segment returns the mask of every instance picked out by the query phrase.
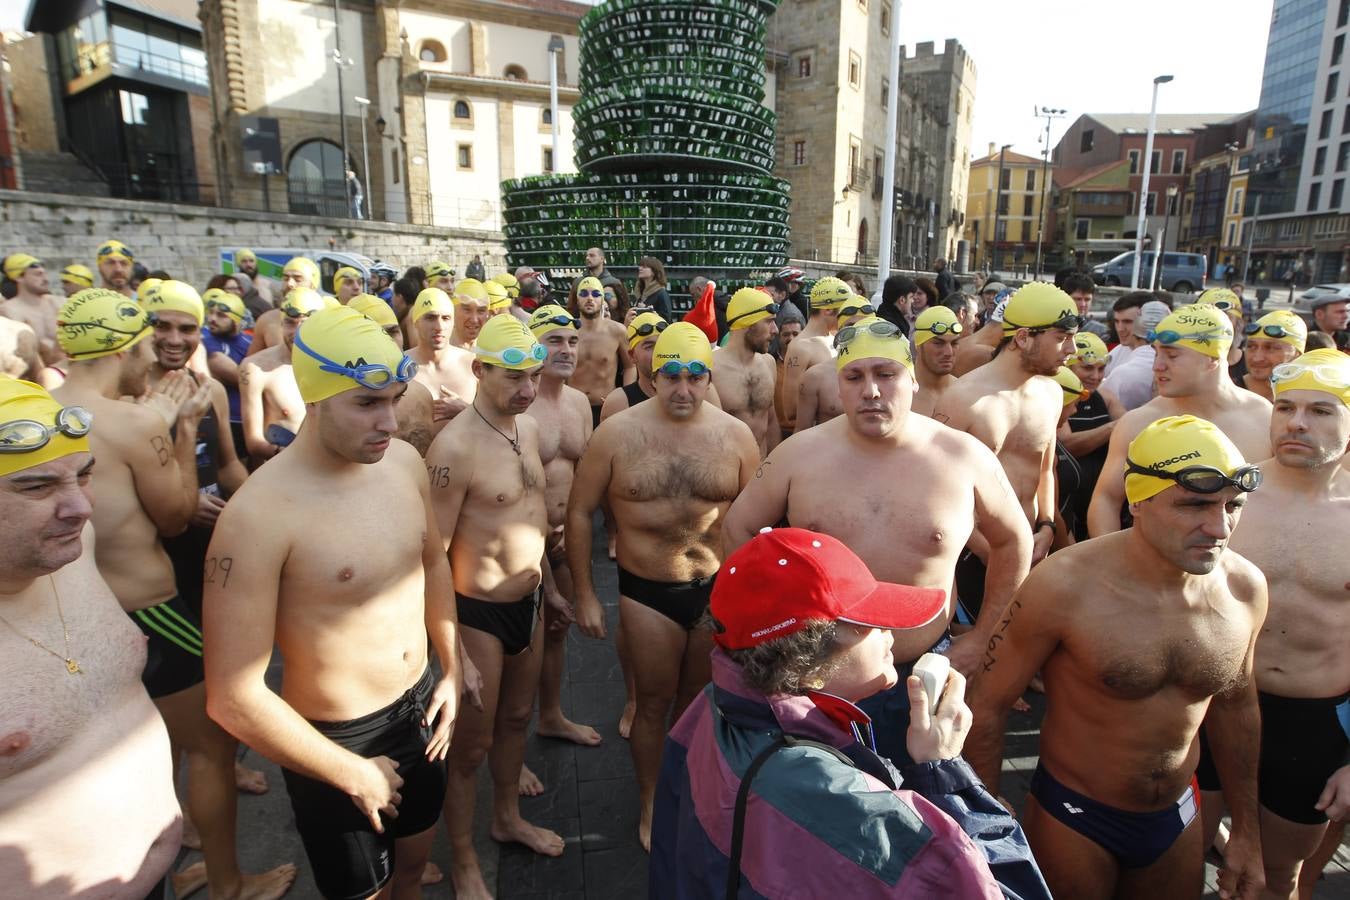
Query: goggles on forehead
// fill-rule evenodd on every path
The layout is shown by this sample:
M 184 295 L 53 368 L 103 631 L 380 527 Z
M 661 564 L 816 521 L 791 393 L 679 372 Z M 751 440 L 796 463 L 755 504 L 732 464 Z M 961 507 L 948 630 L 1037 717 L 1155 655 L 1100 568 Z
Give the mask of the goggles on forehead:
M 891 337 L 901 334 L 898 326 L 891 322 L 883 320 L 871 323 L 865 326 L 850 325 L 840 329 L 837 333 L 834 340 L 834 347 L 839 348 L 846 346 L 865 332 L 880 337 Z
M 1244 327 L 1245 334 L 1249 336 L 1263 336 L 1278 339 L 1288 337 L 1299 337 L 1292 330 L 1288 329 L 1281 325 L 1267 325 L 1263 326 L 1256 323 L 1250 323 Z
M 548 354 L 547 348 L 538 343 L 534 343 L 528 351 L 515 347 L 508 347 L 500 351 L 489 350 L 481 347 L 474 347 L 475 354 L 499 360 L 509 366 L 517 366 L 530 359 L 543 363 L 547 358 Z
M 875 311 L 875 307 L 868 303 L 858 305 L 847 305 L 839 307 L 838 314 L 841 318 L 860 314 L 865 315 L 872 315 Z
M 128 248 L 124 246 L 120 247 L 116 246 L 103 246 L 98 249 L 97 254 L 99 258 L 107 257 L 116 255 L 125 257 L 129 259 L 133 257 L 132 251 Z
M 1345 368 L 1328 364 L 1309 365 L 1295 361 L 1275 366 L 1270 377 L 1272 382 L 1276 384 L 1295 380 L 1308 373 L 1321 384 L 1341 390 L 1350 388 L 1350 377 Z
M 1068 314 L 1053 323 L 1034 326 L 1022 325 L 1012 322 L 1005 317 L 1002 321 L 1004 325 L 1015 330 L 1025 328 L 1032 332 L 1043 332 L 1049 330 L 1075 331 L 1082 328 L 1087 321 L 1086 317 L 1075 314 Z
M 1240 466 L 1231 476 L 1216 467 L 1203 465 L 1189 466 L 1176 471 L 1171 471 L 1138 465 L 1132 461 L 1127 460 L 1127 474 L 1140 474 L 1172 481 L 1189 491 L 1202 494 L 1215 494 L 1230 486 L 1242 492 L 1251 492 L 1259 487 L 1264 478 L 1258 465 Z
M 686 371 L 693 377 L 698 377 L 710 372 L 710 367 L 699 359 L 687 362 L 675 360 L 670 360 L 661 365 L 656 371 L 670 377 L 678 377 L 680 373 Z
M 770 302 L 762 307 L 746 311 L 728 319 L 726 324 L 730 325 L 744 318 L 764 313 L 771 315 L 777 315 L 780 308 L 778 304 Z
M 1203 343 L 1213 340 L 1219 340 L 1227 337 L 1227 333 L 1219 330 L 1204 332 L 1183 333 L 1172 330 L 1156 331 L 1150 330 L 1145 337 L 1145 341 L 1150 344 L 1159 342 L 1165 346 L 1169 346 L 1183 340 L 1193 341 Z
M 45 447 L 57 433 L 72 438 L 79 438 L 89 435 L 93 422 L 93 414 L 82 407 L 72 406 L 61 409 L 56 415 L 54 426 L 48 426 L 33 419 L 21 419 L 0 423 L 0 454 L 12 454 L 33 452 Z
M 555 325 L 562 327 L 569 327 L 575 329 L 579 328 L 579 320 L 569 315 L 556 315 L 545 319 L 533 322 L 531 327 L 537 327 L 548 324 Z
M 929 326 L 924 328 L 917 328 L 918 331 L 926 331 L 936 335 L 941 335 L 946 333 L 959 334 L 964 330 L 960 323 L 948 323 L 939 321 L 933 323 Z
M 406 383 L 415 376 L 418 366 L 410 357 L 405 356 L 400 359 L 396 370 L 384 364 L 364 364 L 356 366 L 345 366 L 325 357 L 306 345 L 297 332 L 294 343 L 297 348 L 320 363 L 320 371 L 348 377 L 364 388 L 376 390 L 383 390 L 395 382 Z
M 313 310 L 304 310 L 297 307 L 287 306 L 283 306 L 281 309 L 285 316 L 292 319 L 303 319 L 307 318 L 312 314 Z
M 633 336 L 640 337 L 646 337 L 656 333 L 664 332 L 669 325 L 666 321 L 654 323 L 644 323 L 632 329 Z

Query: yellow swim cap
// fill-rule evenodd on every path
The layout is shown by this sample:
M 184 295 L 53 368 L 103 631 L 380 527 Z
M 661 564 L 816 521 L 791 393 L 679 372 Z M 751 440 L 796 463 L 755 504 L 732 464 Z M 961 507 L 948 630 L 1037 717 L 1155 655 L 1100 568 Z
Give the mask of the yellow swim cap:
M 1213 467 L 1229 477 L 1246 464 L 1241 452 L 1223 432 L 1211 422 L 1189 415 L 1162 417 L 1146 427 L 1128 444 L 1127 462 L 1130 466 L 1172 472 L 1196 466 Z M 1174 480 L 1127 469 L 1125 479 L 1126 496 L 1129 503 L 1141 502 L 1177 484 Z
M 89 288 L 93 286 L 93 272 L 87 267 L 81 264 L 70 264 L 61 271 L 61 280 L 73 282 L 85 288 Z
M 547 349 L 537 342 L 526 325 L 510 314 L 490 318 L 480 332 L 473 349 L 475 355 L 484 365 L 493 365 L 517 371 L 533 370 L 541 365 L 547 357 Z
M 467 303 L 474 303 L 489 306 L 490 297 L 485 286 L 478 279 L 466 278 L 457 282 L 455 286 L 454 302 L 458 304 Z
M 40 385 L 0 375 L 0 478 L 76 453 L 91 451 L 87 435 L 92 423 L 92 415 L 81 407 L 64 408 Z
M 153 326 L 151 313 L 134 300 L 115 291 L 104 289 L 87 289 L 68 299 L 59 311 L 57 321 L 57 339 L 62 349 L 73 359 L 95 359 L 115 354 L 128 349 L 150 334 Z
M 1060 385 L 1064 393 L 1063 406 L 1067 407 L 1073 403 L 1086 399 L 1083 395 L 1084 388 L 1078 376 L 1067 366 L 1061 366 L 1052 378 Z
M 144 305 L 150 299 L 162 283 L 162 279 L 149 277 L 141 281 L 136 290 L 136 299 Z
M 177 280 L 166 280 L 161 282 L 156 290 L 144 300 L 142 305 L 152 312 L 174 311 L 184 313 L 192 317 L 200 329 L 205 317 L 205 307 L 202 299 L 191 285 Z
M 838 278 L 831 276 L 827 276 L 815 282 L 809 296 L 809 305 L 811 310 L 822 309 L 836 309 L 852 297 L 853 292 L 849 285 Z
M 1075 334 L 1074 351 L 1067 361 L 1068 365 L 1077 364 L 1095 365 L 1107 362 L 1109 352 L 1104 342 L 1095 334 L 1086 331 Z
M 914 366 L 912 351 L 908 340 L 893 323 L 874 315 L 862 318 L 840 330 L 837 336 L 838 354 L 836 361 L 836 371 L 841 370 L 848 364 L 858 360 L 876 358 L 893 360 L 901 363 L 912 372 Z
M 586 276 L 578 281 L 576 285 L 576 290 L 579 298 L 581 290 L 596 291 L 600 292 L 603 299 L 603 286 L 599 278 L 592 276 Z
M 1248 339 L 1260 339 L 1280 341 L 1294 348 L 1301 354 L 1305 349 L 1307 334 L 1307 326 L 1301 317 L 1289 310 L 1275 310 L 1261 317 L 1247 329 Z
M 663 366 L 674 363 L 678 367 L 685 368 L 693 375 L 702 374 L 693 370 L 700 363 L 704 371 L 711 371 L 713 359 L 712 347 L 703 331 L 691 323 L 679 322 L 670 325 L 661 333 L 654 348 L 652 367 L 653 374 L 660 371 Z
M 579 321 L 571 316 L 567 309 L 557 304 L 550 304 L 536 308 L 531 316 L 527 327 L 537 340 L 552 331 L 562 329 L 578 330 Z
M 356 296 L 347 304 L 348 309 L 353 309 L 371 319 L 383 328 L 399 325 L 397 316 L 387 302 L 374 295 L 364 293 Z
M 493 276 L 490 280 L 503 286 L 506 290 L 510 298 L 514 300 L 519 296 L 519 283 L 513 274 L 504 272 Z
M 955 337 L 960 335 L 963 329 L 957 319 L 955 312 L 945 306 L 938 305 L 926 308 L 916 319 L 914 325 L 914 335 L 913 339 L 915 347 L 921 346 L 939 334 L 950 334 Z
M 336 301 L 329 297 L 321 295 L 316 291 L 309 288 L 299 287 L 288 292 L 280 308 L 288 317 L 297 318 L 310 315 L 322 309 L 340 307 Z
M 641 342 L 654 334 L 658 336 L 666 329 L 668 323 L 657 313 L 653 311 L 647 311 L 637 314 L 630 322 L 627 330 L 630 353 Z
M 337 306 L 314 313 L 301 325 L 292 347 L 291 358 L 295 378 L 302 400 L 307 404 L 320 402 L 340 393 L 360 387 L 383 389 L 397 382 L 407 382 L 416 373 L 416 366 L 376 322 L 350 307 Z
M 1322 348 L 1305 353 L 1292 361 L 1275 367 L 1271 377 L 1273 392 L 1276 397 L 1285 391 L 1296 390 L 1321 391 L 1332 395 L 1350 408 L 1350 355 L 1328 348 Z
M 1023 285 L 1010 296 L 1003 313 L 1002 327 L 1005 334 L 1022 328 L 1041 329 L 1056 327 L 1070 327 L 1067 321 L 1071 316 L 1076 324 L 1078 315 L 1076 303 L 1067 293 L 1051 284 L 1044 282 L 1035 281 Z
M 365 281 L 359 271 L 352 267 L 344 266 L 335 271 L 333 277 L 333 284 L 335 289 L 344 281 L 351 280 L 361 284 Z
M 302 274 L 309 282 L 308 287 L 317 290 L 321 281 L 320 270 L 315 262 L 305 257 L 294 257 L 286 263 L 283 269 L 283 275 L 287 273 L 295 273 Z
M 762 290 L 752 287 L 745 287 L 736 291 L 731 297 L 726 310 L 726 322 L 730 330 L 739 330 L 746 329 L 765 319 L 774 317 L 777 308 L 772 297 Z
M 488 309 L 492 312 L 499 312 L 509 309 L 511 305 L 511 299 L 505 287 L 493 280 L 481 283 L 488 296 Z
M 251 315 L 242 301 L 239 297 L 220 288 L 210 288 L 201 296 L 204 307 L 207 311 L 216 310 L 223 312 L 240 323 L 242 327 L 248 327 L 252 324 Z
M 428 279 L 432 279 L 449 276 L 453 277 L 455 273 L 454 269 L 446 262 L 435 260 L 428 264 L 425 270 Z
M 1211 305 L 1229 314 L 1232 318 L 1240 320 L 1243 318 L 1243 313 L 1241 300 L 1236 293 L 1227 288 L 1211 288 L 1201 293 L 1197 298 L 1194 305 Z
M 236 251 L 235 256 L 235 262 L 241 262 L 246 260 L 256 262 L 256 255 L 251 249 L 243 248 Z
M 17 281 L 29 268 L 36 266 L 41 267 L 43 263 L 37 258 L 25 253 L 16 253 L 5 258 L 3 262 L 3 272 L 9 279 Z
M 120 258 L 128 261 L 133 262 L 135 258 L 131 250 L 125 245 L 119 241 L 115 240 L 108 240 L 98 247 L 96 254 L 98 260 L 110 258 Z
M 1160 321 L 1148 337 L 1151 342 L 1165 347 L 1178 346 L 1185 347 L 1215 359 L 1224 359 L 1231 345 L 1233 337 L 1232 325 L 1228 316 L 1214 306 L 1196 304 L 1175 310 Z
M 426 288 L 419 293 L 413 305 L 411 313 L 413 321 L 419 320 L 424 316 L 430 314 L 442 315 L 447 314 L 453 315 L 454 309 L 449 297 L 444 291 L 438 288 Z

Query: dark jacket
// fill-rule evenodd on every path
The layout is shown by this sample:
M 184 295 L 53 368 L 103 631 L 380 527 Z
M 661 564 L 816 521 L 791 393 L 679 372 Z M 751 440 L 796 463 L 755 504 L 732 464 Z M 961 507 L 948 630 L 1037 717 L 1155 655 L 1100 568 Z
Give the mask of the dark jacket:
M 938 272 L 934 282 L 938 292 L 939 300 L 943 300 L 953 293 L 959 291 L 959 286 L 955 278 L 946 267 L 942 271 Z

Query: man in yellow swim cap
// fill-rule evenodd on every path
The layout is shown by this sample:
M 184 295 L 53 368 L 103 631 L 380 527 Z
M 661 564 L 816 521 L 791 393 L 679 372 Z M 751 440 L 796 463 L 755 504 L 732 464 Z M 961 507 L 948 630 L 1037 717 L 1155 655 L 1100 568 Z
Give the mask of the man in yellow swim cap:
M 433 423 L 434 415 L 434 401 L 428 388 L 416 378 L 407 383 L 407 388 L 396 408 L 396 414 L 399 426 L 395 436 L 412 444 L 424 456 L 437 430 Z M 401 350 L 405 349 L 403 333 L 396 315 L 387 302 L 372 294 L 359 294 L 346 305 L 373 320 L 396 344 Z
M 480 330 L 489 317 L 490 298 L 484 285 L 476 279 L 466 278 L 456 282 L 452 296 L 455 307 L 454 327 L 450 339 L 451 345 L 466 350 L 472 350 Z
M 279 320 L 278 343 L 259 353 L 249 352 L 239 369 L 241 416 L 246 449 L 254 469 L 292 441 L 305 417 L 305 405 L 297 385 L 292 364 L 292 345 L 299 328 L 313 313 L 337 304 L 308 288 L 300 287 L 289 292 L 279 309 L 265 314 L 263 318 L 275 313 Z
M 800 379 L 797 394 L 796 418 L 793 433 L 799 433 L 843 414 L 844 410 L 840 396 L 840 385 L 836 366 L 828 363 L 833 362 L 833 357 L 825 362 L 813 364 Z M 871 304 L 861 296 L 853 295 L 834 311 L 840 330 L 864 318 L 873 315 L 875 311 Z
M 478 383 L 472 372 L 473 353 L 451 343 L 458 309 L 448 294 L 438 288 L 427 288 L 419 292 L 407 315 L 407 322 L 416 343 L 406 352 L 419 365 L 417 379 L 430 392 L 434 402 L 433 421 L 433 436 L 450 420 L 466 409 L 477 391 Z
M 717 386 L 724 410 L 747 424 L 760 447 L 761 455 L 766 455 L 782 439 L 773 404 L 776 364 L 769 350 L 777 331 L 776 318 L 779 308 L 767 292 L 747 286 L 735 292 L 729 300 L 726 313 L 729 332 L 725 344 L 714 351 L 713 381 Z
M 1109 358 L 1107 346 L 1095 333 L 1081 332 L 1075 336 L 1075 351 L 1066 365 L 1079 380 L 1088 396 L 1079 402 L 1067 422 L 1067 428 L 1061 427 L 1058 438 L 1064 450 L 1073 455 L 1078 465 L 1077 487 L 1072 490 L 1074 535 L 1079 541 L 1088 538 L 1087 516 L 1092 496 L 1107 456 L 1107 445 L 1117 422 L 1125 413 L 1124 407 L 1112 393 L 1100 390 Z M 1138 309 L 1130 309 L 1129 315 L 1136 313 Z
M 116 240 L 108 240 L 98 247 L 96 253 L 96 264 L 100 277 L 102 287 L 132 297 L 135 293 L 131 285 L 135 257 L 130 248 Z
M 1226 546 L 1251 492 L 1260 486 L 1261 473 L 1213 423 L 1190 416 L 1172 416 L 1151 423 L 1130 442 L 1124 477 L 1135 526 L 1061 549 L 1035 568 L 1019 590 L 968 696 L 974 722 L 964 753 L 980 778 L 998 781 L 1007 711 L 1039 671 L 1050 703 L 1040 739 L 1040 757 L 1022 819 L 1028 840 L 1054 897 L 1127 895 L 1142 876 L 1168 896 L 1195 896 L 1203 879 L 1204 860 L 1192 748 L 1202 727 L 1211 739 L 1232 810 L 1232 829 L 1217 880 L 1230 897 L 1260 896 L 1264 820 L 1258 823 L 1256 776 L 1258 713 L 1252 649 L 1267 612 L 1266 582 L 1255 566 Z
M 5 275 L 16 284 L 17 291 L 14 297 L 0 301 L 0 315 L 13 321 L 27 325 L 35 334 L 43 362 L 50 365 L 64 358 L 56 339 L 56 320 L 62 301 L 50 293 L 49 278 L 41 261 L 31 255 L 19 253 L 4 258 Z
M 585 394 L 591 407 L 593 427 L 598 427 L 602 407 L 606 398 L 613 389 L 618 375 L 622 373 L 622 383 L 630 383 L 636 380 L 637 374 L 629 352 L 625 325 L 605 317 L 604 287 L 599 278 L 589 275 L 576 283 L 576 316 L 581 322 L 576 370 L 569 380 L 570 385 Z
M 958 319 L 957 313 L 945 305 L 928 307 L 915 319 L 913 333 L 916 391 L 911 411 L 931 417 L 944 393 L 954 385 L 957 379 L 954 373 L 958 341 L 965 336 L 965 327 Z
M 1308 331 L 1303 319 L 1291 310 L 1274 310 L 1245 326 L 1246 342 L 1243 353 L 1245 372 L 1235 376 L 1235 383 L 1268 399 L 1273 399 L 1270 377 L 1272 369 L 1281 364 L 1289 362 L 1304 352 Z
M 668 720 L 674 722 L 710 676 L 711 633 L 699 627 L 722 556 L 721 524 L 729 505 L 760 465 L 759 447 L 747 424 L 706 403 L 714 360 L 709 340 L 697 326 L 680 321 L 662 330 L 653 349 L 654 398 L 616 415 L 594 434 L 579 465 L 567 512 L 567 555 L 574 581 L 577 621 L 584 635 L 599 639 L 606 637 L 606 625 L 591 572 L 592 515 L 607 498 L 617 524 L 620 610 L 624 639 L 634 651 L 630 662 L 636 682 L 637 705 L 629 736 L 642 804 L 638 836 L 644 847 L 650 846 L 651 812 Z
M 819 280 L 811 287 L 809 306 L 810 314 L 806 325 L 801 332 L 791 343 L 785 354 L 783 392 L 783 408 L 788 421 L 797 422 L 801 381 L 812 366 L 834 359 L 833 336 L 840 327 L 838 315 L 840 307 L 854 296 L 852 289 L 840 279 L 830 276 Z
M 205 584 L 205 628 L 211 713 L 223 726 L 282 767 L 291 806 L 319 891 L 324 896 L 367 897 L 392 884 L 393 895 L 415 896 L 442 807 L 450 732 L 459 711 L 462 671 L 445 548 L 430 502 L 426 468 L 414 448 L 394 439 L 396 402 L 412 376 L 413 365 L 375 322 L 348 306 L 318 310 L 301 325 L 293 340 L 293 369 L 307 414 L 292 446 L 255 472 L 222 512 L 208 554 Z M 284 683 L 279 694 L 264 680 L 274 645 L 286 656 Z M 441 676 L 430 663 L 428 645 L 435 651 Z
M 254 326 L 254 338 L 249 353 L 254 355 L 283 342 L 283 316 L 280 310 L 292 292 L 298 289 L 306 289 L 317 293 L 320 289 L 321 273 L 316 263 L 305 257 L 294 257 L 285 264 L 282 275 L 282 284 L 270 294 L 277 301 L 277 308 L 268 310 L 259 315 Z
M 363 292 L 365 288 L 364 278 L 359 270 L 349 266 L 344 266 L 339 268 L 334 272 L 332 281 L 335 294 L 339 303 L 346 306 L 351 299 Z

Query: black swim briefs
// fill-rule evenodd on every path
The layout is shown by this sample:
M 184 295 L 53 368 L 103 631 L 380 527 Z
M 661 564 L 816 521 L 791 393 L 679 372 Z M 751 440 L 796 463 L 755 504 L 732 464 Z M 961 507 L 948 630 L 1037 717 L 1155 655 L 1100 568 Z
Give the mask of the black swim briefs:
M 152 699 L 168 696 L 190 688 L 204 681 L 204 670 L 202 658 L 202 637 L 200 620 L 179 595 L 155 605 L 131 612 L 129 616 L 147 638 L 147 660 L 142 675 L 142 681 Z
M 618 570 L 620 594 L 659 612 L 686 630 L 692 630 L 707 610 L 716 573 L 686 582 L 676 583 L 656 581 L 638 576 L 619 566 Z
M 460 625 L 490 634 L 499 640 L 506 655 L 515 656 L 529 649 L 540 612 L 539 605 L 540 594 L 537 590 L 519 600 L 510 602 L 496 602 L 486 601 L 456 592 L 457 619 Z

